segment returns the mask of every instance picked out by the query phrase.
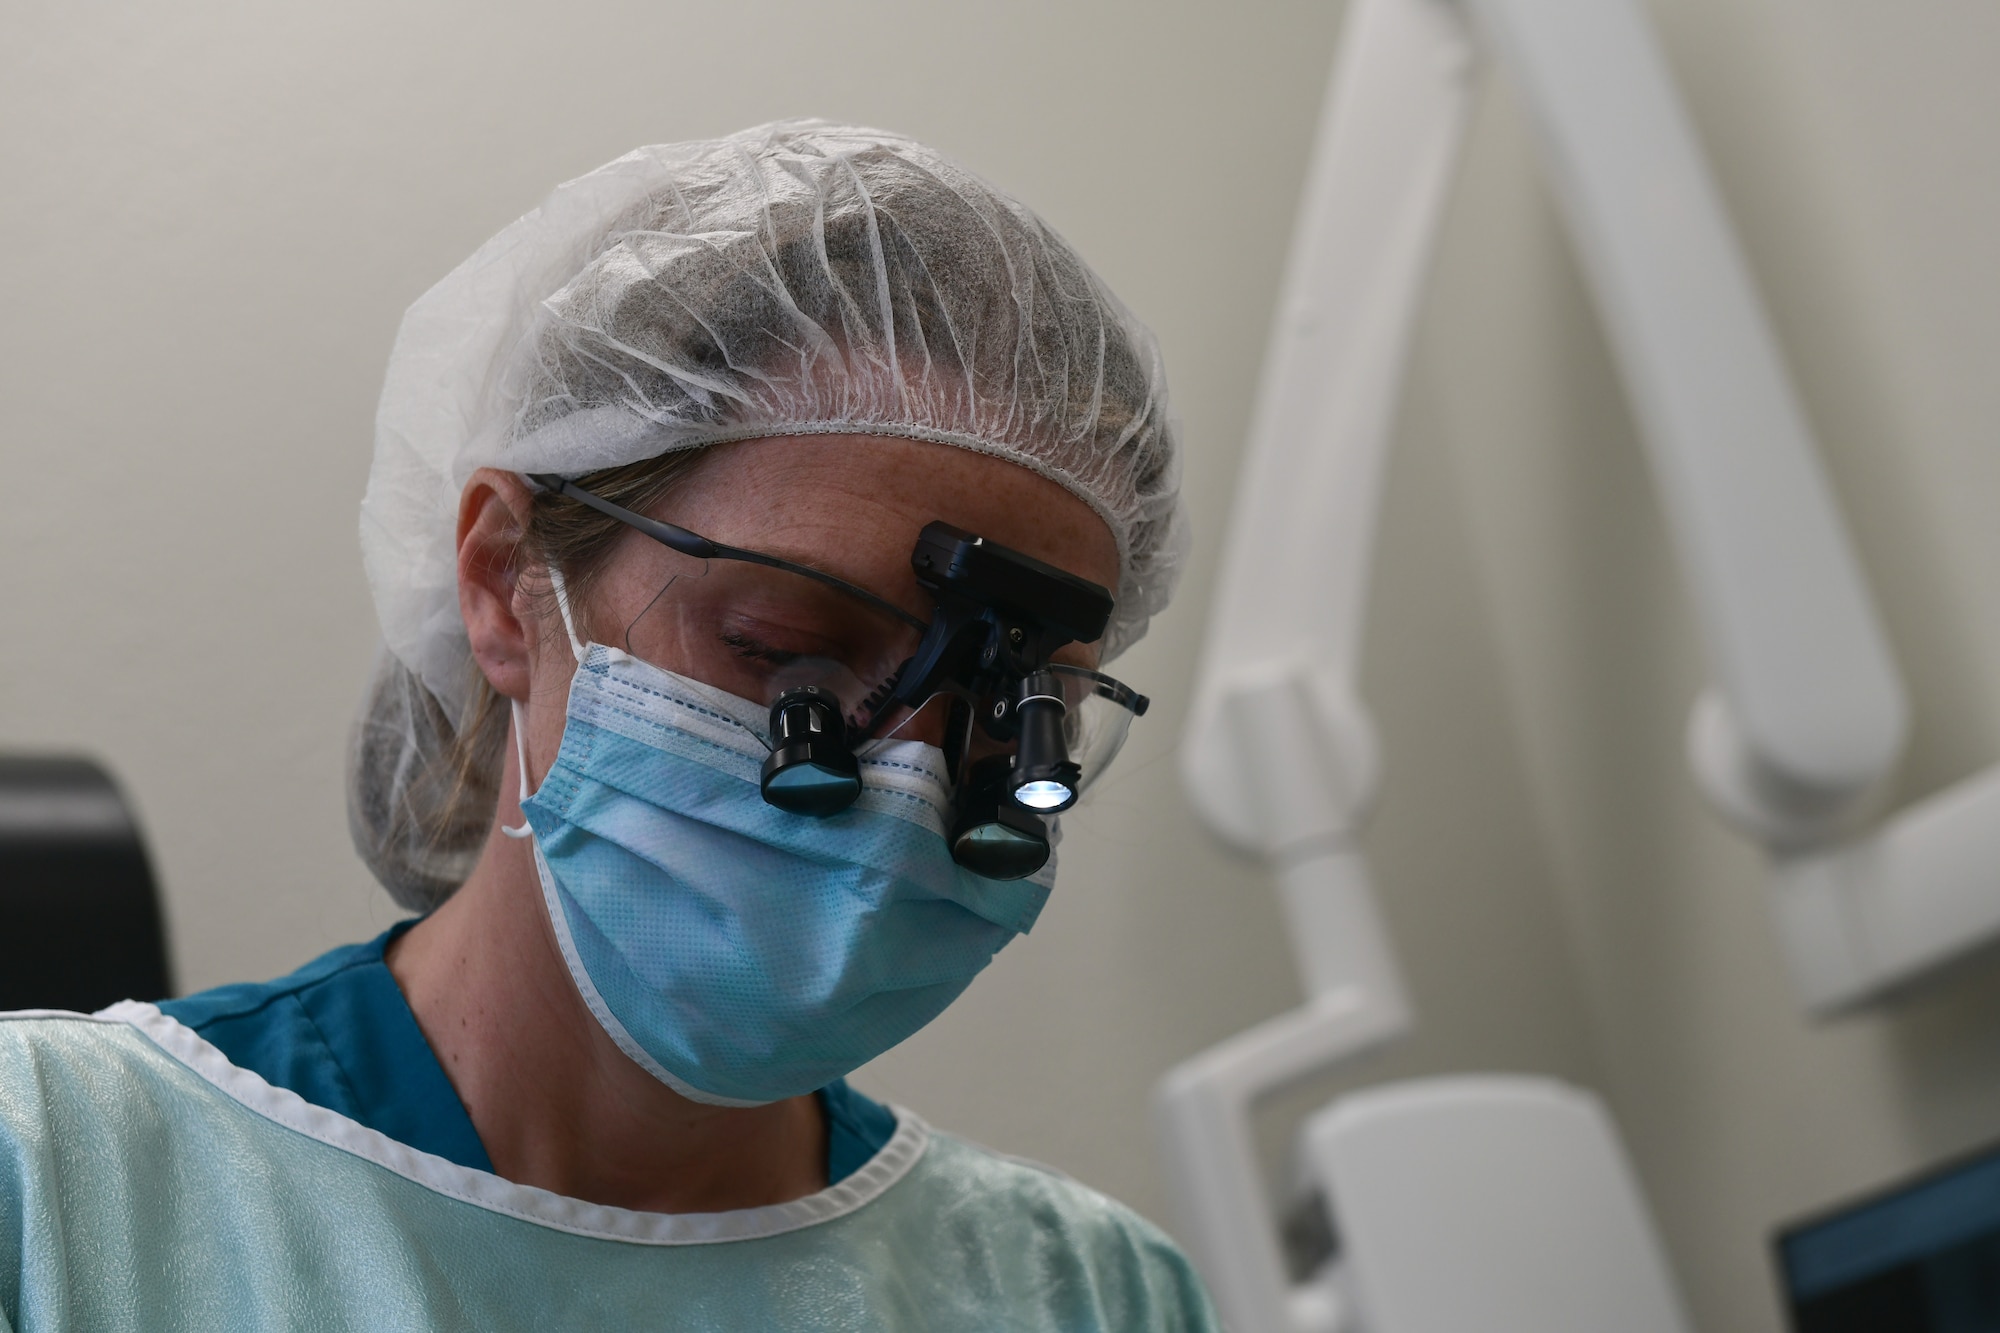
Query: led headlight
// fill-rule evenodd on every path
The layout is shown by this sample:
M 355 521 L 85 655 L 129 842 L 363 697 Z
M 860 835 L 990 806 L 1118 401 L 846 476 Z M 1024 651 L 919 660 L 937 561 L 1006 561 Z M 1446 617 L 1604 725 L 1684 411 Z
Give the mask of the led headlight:
M 1043 814 L 1058 814 L 1076 803 L 1081 767 L 1069 758 L 1064 731 L 1066 704 L 1055 674 L 1041 669 L 1023 678 L 1014 705 L 1017 739 L 1016 757 L 1007 782 L 1008 794 L 1017 806 Z

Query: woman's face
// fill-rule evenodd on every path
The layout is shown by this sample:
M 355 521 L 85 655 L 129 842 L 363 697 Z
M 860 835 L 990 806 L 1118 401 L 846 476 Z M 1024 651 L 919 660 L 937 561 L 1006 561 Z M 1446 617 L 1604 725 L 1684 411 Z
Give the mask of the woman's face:
M 871 436 L 805 436 L 719 445 L 650 515 L 726 544 L 782 557 L 856 584 L 925 621 L 933 610 L 910 565 L 911 551 L 923 526 L 939 519 L 1115 591 L 1119 577 L 1115 542 L 1103 521 L 1069 491 L 1010 462 L 935 443 Z M 859 601 L 797 575 L 735 561 L 691 560 L 634 531 L 619 540 L 580 610 L 580 633 L 739 696 L 766 703 L 791 684 L 814 682 L 835 689 L 851 718 L 916 646 L 917 631 Z M 559 627 L 539 642 L 531 701 L 552 705 L 558 725 L 574 660 Z M 938 743 L 944 710 L 936 707 L 897 728 L 899 736 Z M 1096 646 L 1070 645 L 1057 658 L 1093 665 Z

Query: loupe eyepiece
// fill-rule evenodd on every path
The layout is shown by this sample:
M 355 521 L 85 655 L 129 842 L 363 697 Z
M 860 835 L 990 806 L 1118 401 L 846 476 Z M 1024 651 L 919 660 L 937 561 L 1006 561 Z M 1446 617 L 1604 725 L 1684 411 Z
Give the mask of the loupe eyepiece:
M 1021 879 L 1033 874 L 1047 863 L 1050 853 L 1046 826 L 1040 817 L 1016 805 L 1008 791 L 1010 761 L 1003 755 L 978 761 L 961 785 L 949 840 L 954 861 L 982 877 L 1004 880 Z
M 858 762 L 848 746 L 847 730 L 838 698 L 817 686 L 800 686 L 783 692 L 772 705 L 770 717 L 771 751 L 762 765 L 761 790 L 766 802 L 793 813 L 822 817 L 836 814 L 852 805 L 862 790 Z
M 1014 701 L 1017 753 L 1005 786 L 1014 804 L 1040 814 L 1058 814 L 1076 803 L 1082 768 L 1069 758 L 1063 726 L 1067 707 L 1054 673 L 1043 669 L 1023 677 Z

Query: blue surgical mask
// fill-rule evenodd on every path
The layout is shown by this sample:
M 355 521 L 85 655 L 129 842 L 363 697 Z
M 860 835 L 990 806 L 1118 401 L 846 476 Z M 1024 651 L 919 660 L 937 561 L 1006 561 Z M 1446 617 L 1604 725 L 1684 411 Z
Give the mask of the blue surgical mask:
M 884 743 L 860 759 L 865 791 L 852 808 L 823 820 L 781 811 L 762 800 L 765 709 L 606 646 L 581 644 L 560 751 L 537 791 L 523 802 L 548 910 L 568 968 L 591 1012 L 626 1054 L 674 1090 L 697 1101 L 736 1106 L 761 1104 L 819 1089 L 912 1035 L 951 1003 L 1004 945 L 1031 926 L 1049 895 L 1055 865 L 1024 881 L 985 880 L 954 864 L 945 841 L 948 801 L 942 751 L 918 742 Z

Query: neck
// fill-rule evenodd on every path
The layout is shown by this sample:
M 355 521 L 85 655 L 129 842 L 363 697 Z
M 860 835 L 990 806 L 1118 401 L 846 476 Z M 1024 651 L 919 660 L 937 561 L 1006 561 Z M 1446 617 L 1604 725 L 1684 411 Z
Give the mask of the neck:
M 626 1056 L 590 1014 L 569 974 L 547 914 L 530 844 L 499 836 L 499 824 L 521 818 L 515 802 L 506 798 L 471 878 L 442 907 L 394 943 L 387 963 L 471 1118 L 499 1176 L 595 1203 L 655 1212 L 722 1212 L 793 1200 L 826 1186 L 826 1130 L 816 1097 L 799 1097 L 755 1108 L 720 1108 L 681 1097 Z

